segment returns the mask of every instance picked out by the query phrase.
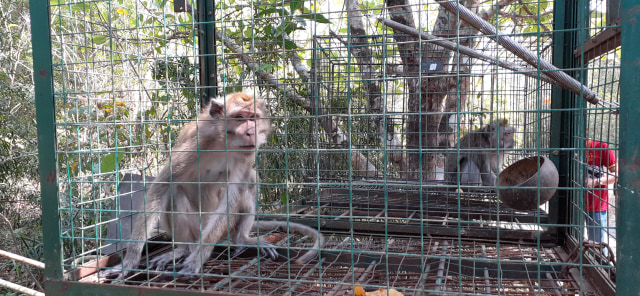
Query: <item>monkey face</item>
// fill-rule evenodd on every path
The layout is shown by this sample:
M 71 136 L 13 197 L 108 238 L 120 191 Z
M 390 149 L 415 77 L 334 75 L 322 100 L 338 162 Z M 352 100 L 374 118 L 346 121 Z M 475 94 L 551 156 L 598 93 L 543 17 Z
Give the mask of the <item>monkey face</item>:
M 258 112 L 239 111 L 231 114 L 232 118 L 227 118 L 226 130 L 227 138 L 227 147 L 231 150 L 246 150 L 253 151 L 266 142 L 266 138 L 268 133 L 268 123 L 265 123 L 266 119 L 262 118 Z
M 258 147 L 266 142 L 267 135 L 270 132 L 269 121 L 266 117 L 267 113 L 264 103 L 260 100 L 256 100 L 244 93 L 235 93 L 227 96 L 225 100 L 212 100 L 209 110 L 209 115 L 215 119 L 223 119 L 222 129 L 225 131 L 220 142 L 225 144 L 225 148 L 232 151 L 245 151 L 252 154 Z
M 498 147 L 503 148 L 511 148 L 515 147 L 515 143 L 514 136 L 515 129 L 505 120 L 500 120 L 492 123 L 477 130 L 482 134 L 485 138 L 488 143 L 487 148 L 489 147 L 494 148 Z M 476 146 L 479 147 L 484 147 L 482 146 Z
M 500 148 L 511 148 L 515 147 L 514 132 L 514 128 L 510 126 L 505 126 L 500 132 Z

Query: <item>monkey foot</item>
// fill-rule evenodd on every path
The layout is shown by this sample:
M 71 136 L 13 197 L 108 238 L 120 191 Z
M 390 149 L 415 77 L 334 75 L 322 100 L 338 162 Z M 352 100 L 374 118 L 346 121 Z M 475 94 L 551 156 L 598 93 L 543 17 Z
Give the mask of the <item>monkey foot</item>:
M 165 271 L 171 269 L 176 269 L 170 266 L 177 266 L 177 264 L 171 264 L 186 258 L 190 254 L 187 252 L 179 250 L 181 249 L 176 249 L 175 252 L 171 252 L 163 254 L 149 261 L 148 269 L 152 269 L 154 268 L 158 271 Z
M 274 245 L 266 241 L 261 241 L 259 247 L 257 248 L 259 252 L 261 257 L 265 257 L 271 260 L 275 260 L 279 257 L 279 253 L 275 249 Z M 251 247 L 246 247 L 242 246 L 244 247 L 237 247 L 232 256 L 232 258 L 234 258 L 240 255 L 250 248 Z
M 105 278 L 110 279 L 115 278 L 121 275 L 122 273 L 122 264 L 119 264 L 110 269 L 102 270 L 98 273 L 98 277 L 101 278 Z

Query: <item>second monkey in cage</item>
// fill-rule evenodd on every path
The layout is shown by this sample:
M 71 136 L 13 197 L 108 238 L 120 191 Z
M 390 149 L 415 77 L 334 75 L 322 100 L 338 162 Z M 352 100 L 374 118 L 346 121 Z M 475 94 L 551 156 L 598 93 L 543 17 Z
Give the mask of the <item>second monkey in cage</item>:
M 257 227 L 263 232 L 280 229 L 295 232 L 315 239 L 315 246 L 297 259 L 297 263 L 304 263 L 314 258 L 324 241 L 321 233 L 305 225 L 281 221 L 261 221 L 257 226 L 255 221 L 258 177 L 254 167 L 256 149 L 266 142 L 270 129 L 267 110 L 262 102 L 244 93 L 234 93 L 222 98 L 212 99 L 195 121 L 182 128 L 171 156 L 148 191 L 143 213 L 138 215 L 118 278 L 122 279 L 138 266 L 146 240 L 160 222 L 171 233 L 175 242 L 192 243 L 179 245 L 175 250 L 150 260 L 148 267 L 163 270 L 175 260 L 186 258 L 183 263 L 172 266 L 181 274 L 194 274 L 200 272 L 203 264 L 211 254 L 215 244 L 229 237 L 233 243 L 239 246 L 234 254 L 240 254 L 246 247 L 257 246 L 263 256 L 275 259 L 279 255 L 265 238 L 249 237 L 251 230 Z M 118 273 L 120 269 L 116 267 L 111 273 Z
M 513 148 L 515 144 L 514 137 L 515 129 L 510 125 L 506 119 L 500 119 L 464 135 L 458 142 L 460 152 L 454 151 L 448 151 L 446 159 L 446 171 L 445 180 L 457 184 L 459 175 L 460 179 L 460 185 L 472 185 L 495 186 L 498 172 L 504 161 L 504 151 L 498 151 L 497 147 L 506 149 Z

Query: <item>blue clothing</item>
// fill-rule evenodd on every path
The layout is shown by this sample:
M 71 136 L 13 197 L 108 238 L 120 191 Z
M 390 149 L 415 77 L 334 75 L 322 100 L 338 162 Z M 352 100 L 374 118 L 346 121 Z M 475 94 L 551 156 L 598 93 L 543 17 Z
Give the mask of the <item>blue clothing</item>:
M 587 231 L 588 239 L 595 242 L 604 242 L 608 243 L 607 230 L 607 211 L 587 211 L 588 217 L 586 217 L 587 227 Z M 605 247 L 604 252 L 605 256 L 607 255 L 607 251 Z

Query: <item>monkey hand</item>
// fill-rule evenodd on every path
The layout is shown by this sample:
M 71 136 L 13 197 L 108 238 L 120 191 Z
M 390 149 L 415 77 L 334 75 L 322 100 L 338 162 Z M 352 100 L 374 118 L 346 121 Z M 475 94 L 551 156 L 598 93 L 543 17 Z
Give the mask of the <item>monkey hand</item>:
M 265 240 L 260 240 L 258 248 L 257 248 L 260 253 L 260 257 L 265 257 L 272 260 L 276 260 L 279 256 L 279 254 L 276 250 L 273 244 Z M 237 247 L 232 256 L 234 258 L 240 255 L 250 248 L 246 246 L 240 246 L 242 247 Z

